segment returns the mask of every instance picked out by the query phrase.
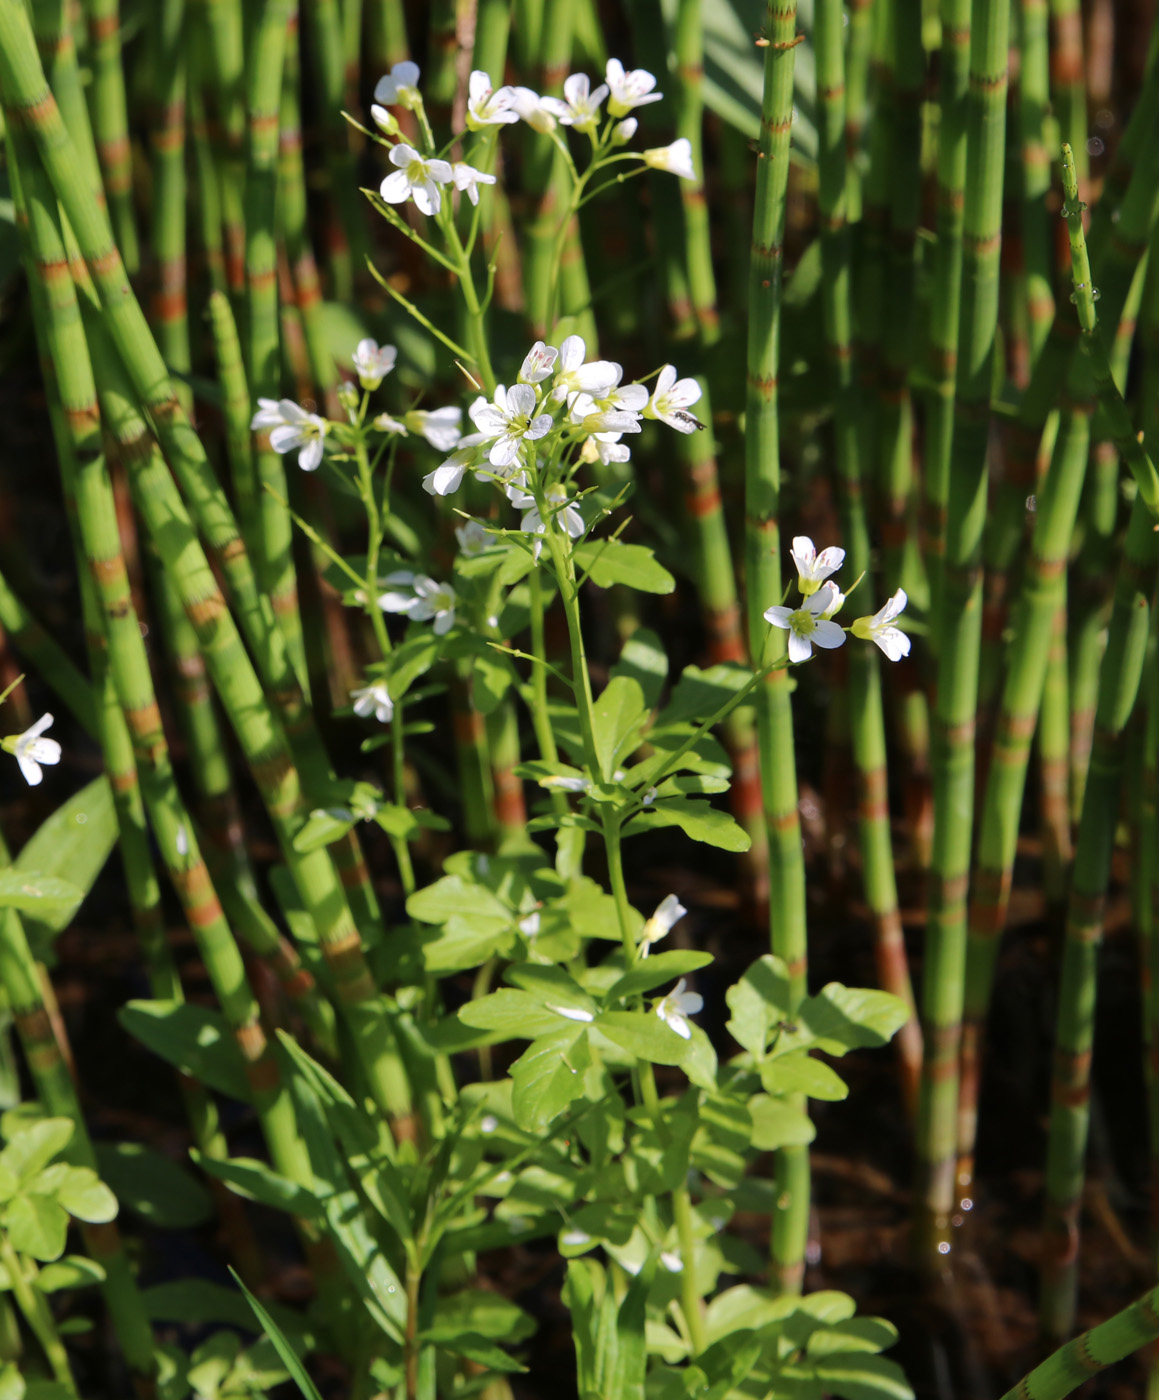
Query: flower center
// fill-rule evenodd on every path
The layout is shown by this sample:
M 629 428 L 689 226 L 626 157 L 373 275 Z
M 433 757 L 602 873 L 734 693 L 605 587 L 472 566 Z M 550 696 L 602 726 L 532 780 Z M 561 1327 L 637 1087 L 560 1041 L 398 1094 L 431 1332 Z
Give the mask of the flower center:
M 790 624 L 793 631 L 799 636 L 808 637 L 815 631 L 816 620 L 813 614 L 804 608 L 791 613 Z
M 414 159 L 406 166 L 406 173 L 408 181 L 413 184 L 422 182 L 426 179 L 428 173 L 426 163 L 420 159 Z

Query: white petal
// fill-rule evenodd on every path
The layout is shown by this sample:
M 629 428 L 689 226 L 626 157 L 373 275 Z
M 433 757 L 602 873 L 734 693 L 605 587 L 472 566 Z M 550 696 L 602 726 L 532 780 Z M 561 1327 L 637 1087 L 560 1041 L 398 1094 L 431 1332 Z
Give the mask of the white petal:
M 61 745 L 55 740 L 47 738 L 36 738 L 26 745 L 23 751 L 26 755 L 40 763 L 52 765 L 59 763 L 61 759 L 62 751 Z
M 507 467 L 518 457 L 520 439 L 512 436 L 501 436 L 492 445 L 489 452 L 489 460 L 491 464 L 500 467 Z
M 310 472 L 315 471 L 323 459 L 324 445 L 321 437 L 312 439 L 303 446 L 299 453 L 298 464 L 301 469 Z
M 283 454 L 297 447 L 301 446 L 304 441 L 304 434 L 299 426 L 283 424 L 270 431 L 270 447 L 275 453 Z
M 411 188 L 409 181 L 405 173 L 400 170 L 385 177 L 380 186 L 380 197 L 389 204 L 397 204 L 405 202 L 410 196 Z
M 908 635 L 893 627 L 888 627 L 881 631 L 874 633 L 873 640 L 890 660 L 895 662 L 910 654 L 911 640 Z
M 797 632 L 790 630 L 788 642 L 788 652 L 790 661 L 794 663 L 800 663 L 809 659 L 812 654 L 812 647 L 810 639 L 803 637 Z
M 822 619 L 817 622 L 810 639 L 815 645 L 824 649 L 834 649 L 843 645 L 846 635 L 840 625 L 832 621 Z
M 22 774 L 29 786 L 35 786 L 41 783 L 43 776 L 41 768 L 32 756 L 27 753 L 18 750 L 15 755 Z
M 793 610 L 781 605 L 774 605 L 766 610 L 763 615 L 765 620 L 774 626 L 787 629 L 791 627 L 790 618 Z

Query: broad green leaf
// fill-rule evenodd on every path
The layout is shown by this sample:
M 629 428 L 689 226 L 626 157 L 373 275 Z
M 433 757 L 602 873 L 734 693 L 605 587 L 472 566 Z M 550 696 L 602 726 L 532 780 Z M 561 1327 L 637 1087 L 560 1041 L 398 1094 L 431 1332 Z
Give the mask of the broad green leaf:
M 221 1013 L 189 1003 L 141 1000 L 129 1002 L 117 1014 L 123 1028 L 165 1060 L 204 1085 L 241 1102 L 249 1102 L 252 1096 L 243 1059 Z
M 232 1267 L 231 1272 L 266 1336 L 269 1338 L 301 1393 L 308 1400 L 322 1400 L 320 1395 L 292 1345 L 266 1310 L 250 1292 Z
M 849 1092 L 847 1084 L 832 1067 L 803 1051 L 765 1061 L 760 1067 L 762 1085 L 769 1093 L 784 1095 L 802 1093 L 816 1099 L 834 1101 L 845 1100 Z
M 16 872 L 35 871 L 47 876 L 62 877 L 84 894 L 88 893 L 108 858 L 117 839 L 118 829 L 111 787 L 106 776 L 101 776 L 91 782 L 59 807 L 46 819 L 21 850 L 14 863 Z M 72 920 L 80 901 L 74 905 L 63 904 L 53 911 L 47 906 L 39 906 L 29 911 L 28 932 L 32 939 L 56 934 Z
M 737 663 L 727 662 L 703 669 L 693 665 L 685 668 L 666 705 L 657 718 L 657 727 L 690 722 L 697 723 L 703 722 L 729 701 L 752 680 L 753 673 L 750 669 Z
M 598 1308 L 597 1299 L 604 1289 L 604 1271 L 597 1261 L 584 1258 L 574 1258 L 567 1261 L 567 1274 L 562 1292 L 563 1300 L 569 1310 L 575 1346 L 578 1388 L 581 1398 L 596 1393 L 597 1376 L 596 1321 Z
M 713 1342 L 738 1332 L 761 1329 L 781 1320 L 797 1307 L 797 1299 L 773 1295 L 769 1290 L 743 1284 L 726 1289 L 710 1301 L 706 1313 L 706 1328 L 709 1339 Z
M 400 839 L 411 840 L 422 830 L 450 830 L 450 824 L 446 819 L 424 808 L 411 808 L 396 804 L 378 804 L 373 819 L 387 834 Z
M 792 1308 L 785 1316 L 783 1334 L 794 1347 L 804 1348 L 812 1335 L 819 1327 L 840 1324 L 852 1318 L 856 1312 L 856 1304 L 849 1295 L 837 1290 L 820 1290 L 796 1299 Z
M 40 1261 L 53 1261 L 63 1254 L 67 1235 L 68 1217 L 65 1210 L 54 1200 L 38 1194 L 22 1193 L 11 1200 L 0 1214 L 0 1222 L 7 1231 L 11 1245 L 19 1253 L 29 1255 Z
M 25 1400 L 75 1400 L 75 1392 L 67 1386 L 59 1382 L 40 1379 L 34 1379 L 27 1382 L 24 1394 Z M 59 1323 L 57 1331 L 63 1330 Z
M 0 1164 L 22 1183 L 29 1184 L 72 1140 L 75 1128 L 72 1120 L 64 1117 L 42 1118 L 33 1122 L 23 1122 L 14 1127 L 12 1117 L 5 1115 L 5 1129 L 11 1136 L 0 1155 Z
M 643 691 L 638 681 L 631 677 L 621 675 L 613 677 L 595 702 L 593 709 L 593 736 L 601 774 L 605 781 L 611 781 L 620 761 L 634 743 L 646 711 Z
M 456 874 L 449 874 L 411 895 L 406 901 L 406 909 L 409 916 L 424 923 L 441 924 L 456 914 L 468 919 L 477 917 L 510 923 L 513 911 L 487 887 Z
M 516 1124 L 526 1131 L 541 1131 L 570 1103 L 584 1093 L 585 1073 L 591 1063 L 587 1027 L 581 1024 L 567 1026 L 535 1040 L 511 1067 L 510 1072 L 514 1085 L 512 1103 Z
M 439 975 L 476 968 L 497 953 L 509 953 L 515 938 L 515 928 L 510 914 L 501 919 L 476 916 L 456 916 L 448 919 L 437 936 L 424 939 L 421 950 L 423 965 L 428 972 Z
M 293 848 L 301 853 L 307 853 L 337 841 L 353 828 L 356 822 L 355 816 L 347 807 L 315 808 L 293 838 Z
M 195 1149 L 191 1149 L 191 1157 L 206 1172 L 224 1182 L 237 1194 L 246 1199 L 255 1200 L 272 1208 L 283 1210 L 303 1219 L 312 1218 L 320 1212 L 321 1207 L 316 1195 L 305 1187 L 282 1176 L 260 1160 L 243 1157 L 217 1158 L 207 1156 Z
M 585 1010 L 594 1014 L 595 1005 L 575 980 L 561 967 L 524 962 L 512 964 L 505 972 L 504 978 L 519 988 L 536 996 L 546 1005 L 561 1005 Z
M 829 1357 L 842 1353 L 864 1352 L 875 1353 L 886 1350 L 898 1341 L 897 1327 L 882 1317 L 853 1317 L 839 1324 L 819 1329 L 809 1337 L 807 1352 L 812 1357 Z
M 41 1292 L 47 1294 L 66 1289 L 73 1289 L 100 1284 L 106 1279 L 105 1269 L 98 1263 L 85 1257 L 68 1255 L 41 1268 L 36 1279 L 36 1287 Z
M 617 908 L 614 898 L 588 877 L 578 879 L 556 906 L 564 911 L 574 931 L 585 938 L 597 938 L 619 942 L 621 937 Z M 633 932 L 638 932 L 643 919 Z
M 732 852 L 746 852 L 752 843 L 750 837 L 728 813 L 711 806 L 708 802 L 685 798 L 672 798 L 663 800 L 657 799 L 654 804 L 633 818 L 624 829 L 624 836 L 636 835 L 645 830 L 667 827 L 678 827 L 694 840 Z
M 43 924 L 59 921 L 62 928 L 83 899 L 85 891 L 68 880 L 36 871 L 9 867 L 0 871 L 0 908 L 11 908 L 37 915 Z
M 139 1143 L 100 1143 L 94 1145 L 101 1177 L 113 1191 L 121 1204 L 154 1225 L 174 1229 L 187 1229 L 206 1222 L 213 1214 L 212 1202 L 205 1188 L 189 1172 L 155 1149 Z
M 604 1394 L 620 1400 L 644 1400 L 647 1359 L 646 1322 L 646 1305 L 654 1274 L 655 1261 L 650 1259 L 631 1282 L 617 1311 L 614 1362 L 606 1366 Z
M 729 791 L 730 784 L 727 779 L 706 774 L 691 774 L 683 776 L 667 778 L 657 788 L 657 798 L 664 798 L 676 796 L 715 795 Z
M 887 992 L 862 988 L 850 988 L 838 983 L 828 983 L 818 995 L 804 999 L 794 1015 L 795 1029 L 784 1031 L 775 1048 L 778 1055 L 806 1046 L 812 1046 L 834 1055 L 841 1055 L 852 1049 L 883 1046 L 909 1017 L 908 1009 L 901 999 Z
M 489 1339 L 514 1343 L 532 1336 L 536 1330 L 536 1320 L 515 1303 L 497 1293 L 481 1289 L 468 1288 L 458 1292 L 442 1295 L 437 1299 L 432 1327 L 444 1333 L 470 1332 Z
M 524 1372 L 528 1369 L 509 1355 L 491 1340 L 474 1333 L 466 1332 L 445 1335 L 437 1327 L 421 1334 L 424 1341 L 475 1363 L 493 1372 L 512 1373 Z
M 765 1094 L 759 1094 L 750 1099 L 749 1108 L 753 1122 L 752 1145 L 759 1150 L 773 1150 L 787 1146 L 809 1144 L 815 1136 L 815 1127 L 803 1112 Z
M 680 1065 L 687 1054 L 687 1043 L 654 1013 L 623 1011 L 611 1011 L 600 1014 L 593 1028 L 614 1045 L 636 1059 L 659 1064 Z
M 88 1223 L 105 1223 L 114 1219 L 118 1210 L 117 1198 L 105 1183 L 101 1181 L 96 1172 L 89 1168 L 69 1166 L 64 1180 L 55 1191 L 55 1198 L 71 1216 Z
M 433 666 L 441 654 L 440 638 L 435 637 L 430 627 L 410 633 L 392 652 L 388 662 L 391 695 L 396 702 L 402 698 L 413 684 Z
M 825 1391 L 844 1400 L 913 1400 L 914 1393 L 901 1368 L 896 1362 L 877 1355 L 852 1353 L 827 1357 L 816 1365 L 816 1374 Z
M 482 1029 L 502 1032 L 510 1038 L 532 1039 L 558 1031 L 566 1018 L 561 1018 L 559 1013 L 546 1009 L 537 997 L 522 991 L 502 989 L 461 1007 L 457 1015 L 466 1025 Z
M 607 998 L 611 1001 L 646 992 L 712 963 L 712 954 L 687 950 L 671 950 L 644 958 L 629 972 L 620 977 L 608 991 Z
M 638 628 L 623 645 L 619 660 L 611 667 L 611 676 L 615 678 L 621 676 L 633 678 L 639 683 L 647 707 L 650 711 L 657 705 L 668 673 L 668 660 L 658 635 L 646 628 Z
M 26 1392 L 26 1383 L 15 1363 L 6 1361 L 0 1368 L 0 1400 L 25 1400 Z M 60 1390 L 67 1396 L 67 1387 L 60 1386 Z M 67 1400 L 73 1400 L 70 1395 Z
M 739 1044 L 758 1060 L 763 1057 L 771 1032 L 783 1020 L 789 1005 L 789 979 L 784 961 L 767 953 L 753 963 L 738 982 L 726 991 L 726 1001 L 733 1014 L 726 1027 Z
M 604 589 L 621 583 L 642 592 L 664 594 L 674 592 L 675 578 L 656 560 L 652 550 L 644 545 L 625 544 L 617 540 L 589 540 L 577 546 L 573 551 L 577 573 L 587 575 L 593 583 Z
M 751 1115 L 746 1104 L 729 1095 L 708 1093 L 702 1096 L 699 1111 L 699 1124 L 692 1145 L 692 1162 L 720 1186 L 731 1188 L 744 1178 L 747 1167 L 746 1154 L 750 1147 L 753 1126 Z

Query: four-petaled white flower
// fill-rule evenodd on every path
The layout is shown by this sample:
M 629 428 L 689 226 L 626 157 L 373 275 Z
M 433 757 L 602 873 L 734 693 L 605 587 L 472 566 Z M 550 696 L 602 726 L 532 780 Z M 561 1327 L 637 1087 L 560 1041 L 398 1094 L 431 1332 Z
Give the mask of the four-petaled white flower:
M 539 384 L 552 373 L 559 354 L 558 349 L 540 340 L 536 342 L 526 355 L 518 375 L 518 383 Z
M 496 184 L 496 176 L 478 170 L 466 163 L 457 162 L 452 165 L 452 177 L 455 188 L 466 193 L 472 205 L 479 205 L 479 184 Z
M 462 438 L 458 449 L 433 471 L 424 476 L 422 483 L 425 490 L 431 495 L 446 496 L 458 490 L 466 470 L 478 460 L 479 454 L 476 449 L 484 440 L 483 434 L 475 433 Z
M 480 397 L 469 408 L 470 417 L 485 439 L 493 439 L 487 456 L 492 465 L 503 467 L 510 465 L 518 455 L 522 441 L 535 441 L 544 436 L 552 427 L 552 418 L 546 414 L 535 416 L 536 392 L 529 384 L 515 384 L 509 389 L 502 385 L 497 385 L 493 402 Z
M 672 992 L 657 1002 L 655 1009 L 656 1013 L 677 1035 L 686 1040 L 691 1039 L 691 1029 L 685 1017 L 701 1012 L 704 1004 L 702 996 L 698 993 L 686 991 L 686 978 L 681 978 Z
M 30 786 L 40 785 L 43 777 L 41 764 L 55 765 L 60 762 L 62 753 L 61 745 L 55 740 L 42 737 L 44 731 L 53 724 L 53 715 L 47 712 L 27 730 L 16 736 L 8 736 L 3 739 L 3 748 L 14 755 L 24 778 Z
M 827 547 L 818 553 L 811 539 L 804 536 L 798 536 L 793 539 L 791 555 L 797 569 L 799 587 L 802 594 L 807 597 L 817 591 L 825 581 L 842 566 L 846 554 L 842 548 L 834 546 Z
M 825 583 L 814 593 L 806 598 L 801 608 L 795 610 L 776 604 L 765 611 L 763 618 L 772 625 L 789 631 L 788 654 L 791 662 L 800 663 L 810 658 L 814 644 L 828 650 L 841 646 L 845 639 L 845 632 L 839 625 L 823 616 L 834 604 L 835 587 L 830 583 Z
M 517 122 L 520 113 L 514 110 L 512 88 L 503 85 L 498 90 L 493 89 L 489 75 L 481 70 L 475 70 L 469 75 L 466 121 L 469 130 L 476 131 L 489 126 Z
M 324 450 L 324 438 L 329 428 L 329 422 L 317 414 L 308 412 L 295 402 L 287 399 L 277 400 L 258 398 L 259 408 L 251 420 L 251 431 L 270 429 L 270 448 L 280 454 L 299 448 L 298 464 L 304 471 L 315 471 L 321 462 Z
M 394 705 L 385 682 L 381 681 L 351 691 L 354 713 L 361 717 L 369 717 L 372 713 L 379 723 L 389 723 L 393 716 Z
M 582 536 L 586 528 L 581 514 L 574 502 L 567 503 L 566 490 L 560 485 L 548 489 L 547 500 L 556 508 L 549 511 L 549 515 L 562 530 L 574 541 Z M 516 507 L 527 512 L 522 516 L 520 527 L 524 533 L 540 536 L 545 534 L 545 523 L 538 508 L 534 503 L 534 498 L 523 494 L 520 499 L 511 498 Z M 533 550 L 533 558 L 538 561 L 542 548 L 542 540 L 537 538 Z
M 386 584 L 403 586 L 389 589 L 377 598 L 378 606 L 384 611 L 403 614 L 416 621 L 434 620 L 433 629 L 436 635 L 443 635 L 454 625 L 456 598 L 455 590 L 448 584 L 440 584 L 426 575 L 401 570 L 392 572 L 383 580 Z
M 393 418 L 388 413 L 384 412 L 377 415 L 372 421 L 372 426 L 379 431 L 395 435 L 408 436 L 408 430 L 405 423 Z
M 360 340 L 352 357 L 353 364 L 363 389 L 370 391 L 377 389 L 386 375 L 393 369 L 397 356 L 396 347 L 388 345 L 380 346 L 371 337 Z
M 691 145 L 689 139 L 681 137 L 664 147 L 646 149 L 642 154 L 642 158 L 647 166 L 693 181 L 697 178 L 692 162 Z
M 379 79 L 374 91 L 374 101 L 384 106 L 399 105 L 412 110 L 416 109 L 421 105 L 422 99 L 418 87 L 420 72 L 418 65 L 411 61 L 403 61 L 393 66 L 390 73 Z
M 620 367 L 613 362 L 598 360 L 585 364 L 586 344 L 581 336 L 570 335 L 560 344 L 556 375 L 550 396 L 557 402 L 562 402 L 572 394 L 585 393 L 598 397 L 606 393 L 617 384 L 621 373 Z
M 589 78 L 584 74 L 572 74 L 564 81 L 564 99 L 541 97 L 541 105 L 556 116 L 562 125 L 569 125 L 584 133 L 594 133 L 599 119 L 599 108 L 609 91 L 608 85 L 602 83 L 592 91 Z
M 680 432 L 690 434 L 704 426 L 687 409 L 702 398 L 702 388 L 694 378 L 677 379 L 677 371 L 673 365 L 667 363 L 661 370 L 654 390 L 643 412 L 645 417 L 661 421 Z
M 512 88 L 511 104 L 518 116 L 535 130 L 544 134 L 551 132 L 556 126 L 555 118 L 551 111 L 545 104 L 548 100 L 526 87 L 518 86 Z
M 910 638 L 893 624 L 905 608 L 908 600 L 905 591 L 900 588 L 873 616 L 858 618 L 852 623 L 850 630 L 859 638 L 873 641 L 891 661 L 896 661 L 909 654 L 911 646 Z
M 656 79 L 652 73 L 642 69 L 626 71 L 620 61 L 614 58 L 607 61 L 605 75 L 610 94 L 608 109 L 612 117 L 624 117 L 634 108 L 661 100 L 662 94 L 654 91 Z
M 404 416 L 404 422 L 411 431 L 419 433 L 437 450 L 449 452 L 460 446 L 462 413 L 458 407 L 448 406 L 432 410 L 410 410 Z
M 685 916 L 687 911 L 675 894 L 669 894 L 661 902 L 652 915 L 646 922 L 640 939 L 641 957 L 647 957 L 650 951 L 651 945 L 667 936 L 676 922 Z
M 485 551 L 489 547 L 491 536 L 481 521 L 471 519 L 454 528 L 461 553 L 466 557 L 473 557 Z
M 391 149 L 389 161 L 399 168 L 384 178 L 380 187 L 380 195 L 387 204 L 400 204 L 413 197 L 416 207 L 424 214 L 430 216 L 438 213 L 441 207 L 441 194 L 439 186 L 451 183 L 453 177 L 451 164 L 443 160 L 423 157 L 418 151 L 406 144 L 398 144 Z

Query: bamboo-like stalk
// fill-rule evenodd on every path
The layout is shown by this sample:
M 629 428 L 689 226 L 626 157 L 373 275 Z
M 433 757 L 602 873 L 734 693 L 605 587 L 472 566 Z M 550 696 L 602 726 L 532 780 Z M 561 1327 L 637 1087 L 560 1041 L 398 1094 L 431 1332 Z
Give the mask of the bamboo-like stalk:
M 1030 362 L 1034 364 L 1054 316 L 1054 299 L 1052 291 L 1052 234 L 1045 200 L 1050 187 L 1050 156 L 1046 145 L 1045 122 L 1050 105 L 1048 23 L 1049 16 L 1047 0 L 1020 0 L 1020 66 L 1017 117 L 1022 185 L 1020 211 Z
M 1009 0 L 981 0 L 973 8 L 968 102 L 966 180 L 963 219 L 963 272 L 953 441 L 950 462 L 945 562 L 940 609 L 934 782 L 935 822 L 922 1002 L 925 1049 L 918 1133 L 919 1180 L 916 1195 L 919 1258 L 927 1268 L 941 1266 L 954 1202 L 958 1077 L 966 946 L 966 907 L 974 799 L 974 728 L 977 697 L 981 602 L 981 550 L 987 500 L 987 457 L 991 380 L 997 321 L 1009 29 Z
M 1041 795 L 1040 800 L 1043 849 L 1043 883 L 1048 909 L 1052 915 L 1063 909 L 1072 854 L 1069 790 L 1069 708 L 1067 675 L 1066 608 L 1064 602 L 1053 621 L 1039 716 L 1037 738 L 1039 758 Z
M 376 76 L 388 73 L 392 67 L 410 56 L 403 0 L 364 0 L 367 19 L 368 37 L 368 50 L 371 68 Z
M 868 98 L 872 48 L 872 14 L 873 0 L 851 0 L 848 9 L 849 18 L 846 49 L 846 217 L 850 226 L 862 220 L 862 178 L 860 164 L 864 131 L 869 108 Z
M 224 239 L 224 268 L 228 290 L 240 308 L 245 291 L 245 234 L 243 200 L 245 156 L 245 65 L 241 0 L 202 0 L 195 13 L 195 28 L 204 41 L 204 48 L 199 99 L 206 107 L 209 133 L 214 153 Z
M 191 16 L 189 47 L 189 72 L 188 93 L 189 129 L 195 175 L 197 227 L 210 285 L 215 292 L 225 292 L 227 288 L 220 179 L 214 156 L 203 88 L 209 67 L 208 38 L 195 8 Z
M 764 84 L 750 268 L 746 440 L 746 525 L 745 558 L 749 641 L 753 663 L 764 667 L 784 652 L 783 634 L 765 624 L 762 611 L 783 594 L 779 529 L 780 481 L 777 382 L 785 220 L 796 39 L 796 0 L 770 0 L 766 11 Z M 788 671 L 778 667 L 756 691 L 762 786 L 770 853 L 770 932 L 773 951 L 786 961 L 790 982 L 790 1011 L 806 991 L 806 933 L 805 890 Z M 776 1190 L 772 1234 L 772 1284 L 779 1292 L 796 1293 L 802 1286 L 809 1211 L 809 1161 L 805 1148 L 785 1148 L 776 1155 Z
M 1032 1371 L 1003 1396 L 1001 1400 L 1062 1400 L 1102 1370 L 1159 1338 L 1159 1289 L 1154 1289 L 1109 1319 L 1070 1341 Z
M 151 317 L 160 350 L 168 367 L 180 377 L 192 369 L 187 307 L 185 130 L 186 50 L 186 0 L 162 0 L 154 34 L 154 116 L 150 133 L 153 184 L 151 237 L 154 274 Z M 187 412 L 192 408 L 192 393 L 178 381 L 177 392 Z
M 842 490 L 847 565 L 853 578 L 870 566 L 869 536 L 862 485 L 857 390 L 853 374 L 849 232 L 844 219 L 846 195 L 844 30 L 841 0 L 819 0 L 814 13 L 814 39 L 819 97 L 819 215 L 821 223 L 822 297 L 833 400 L 837 470 Z M 879 657 L 872 647 L 856 647 L 848 657 L 851 736 L 859 786 L 859 832 L 866 900 L 874 921 L 875 955 L 881 985 L 907 1001 L 913 1014 L 896 1039 L 903 1081 L 911 1110 L 915 1109 L 921 1061 L 921 1036 L 908 969 L 897 896 L 889 818 L 885 736 Z
M 35 0 L 32 9 L 33 26 L 39 51 L 43 57 L 48 78 L 66 124 L 77 146 L 79 155 L 94 189 L 101 200 L 105 198 L 98 158 L 76 51 L 76 40 L 67 16 L 68 0 Z
M 90 61 L 93 73 L 90 110 L 97 151 L 117 243 L 128 273 L 134 276 L 140 267 L 140 252 L 132 194 L 132 162 L 121 46 L 121 23 L 118 0 L 86 0 L 89 31 Z

